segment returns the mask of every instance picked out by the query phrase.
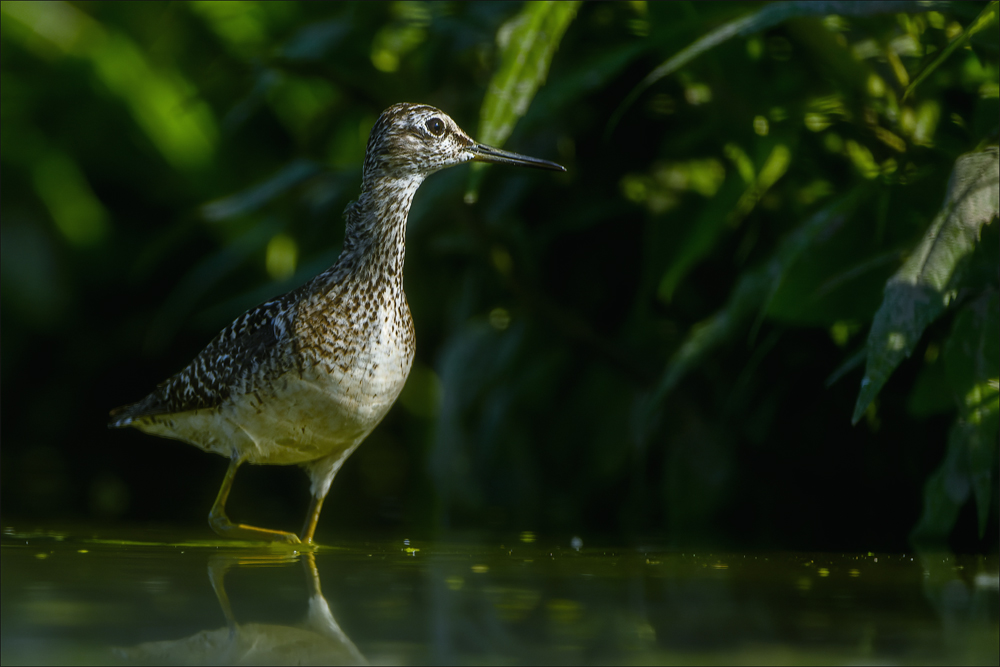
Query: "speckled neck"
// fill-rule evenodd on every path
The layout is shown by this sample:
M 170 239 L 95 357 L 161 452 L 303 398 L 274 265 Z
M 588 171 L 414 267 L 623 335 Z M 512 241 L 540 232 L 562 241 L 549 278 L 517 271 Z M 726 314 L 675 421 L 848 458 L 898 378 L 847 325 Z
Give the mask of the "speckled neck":
M 348 264 L 360 268 L 363 273 L 374 271 L 401 285 L 405 255 L 405 237 L 407 218 L 414 195 L 424 179 L 424 174 L 411 174 L 397 178 L 388 178 L 381 170 L 371 173 L 366 169 L 361 196 L 345 210 L 346 225 L 344 246 L 340 264 Z

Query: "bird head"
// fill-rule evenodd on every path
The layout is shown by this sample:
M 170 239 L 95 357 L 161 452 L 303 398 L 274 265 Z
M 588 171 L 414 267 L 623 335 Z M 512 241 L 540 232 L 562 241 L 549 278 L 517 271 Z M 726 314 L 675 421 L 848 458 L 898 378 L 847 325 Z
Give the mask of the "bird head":
M 372 130 L 368 143 L 364 168 L 365 180 L 378 174 L 395 178 L 423 177 L 444 168 L 472 161 L 506 164 L 558 171 L 566 171 L 563 167 L 555 163 L 494 148 L 476 142 L 457 125 L 447 114 L 432 106 L 406 103 L 400 103 L 390 107 L 382 113 Z

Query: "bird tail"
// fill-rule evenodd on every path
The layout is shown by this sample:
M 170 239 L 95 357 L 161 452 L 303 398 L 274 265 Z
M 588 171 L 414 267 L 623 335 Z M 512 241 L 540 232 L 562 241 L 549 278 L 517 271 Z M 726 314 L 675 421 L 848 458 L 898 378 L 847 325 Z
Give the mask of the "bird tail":
M 134 408 L 138 405 L 133 403 L 128 405 L 118 407 L 111 410 L 109 414 L 110 418 L 108 424 L 108 428 L 122 428 L 130 426 L 134 418 Z
M 133 425 L 136 420 L 146 416 L 164 414 L 170 412 L 169 406 L 163 401 L 159 391 L 155 391 L 137 402 L 118 407 L 110 411 L 110 419 L 108 423 L 108 428 L 123 428 Z

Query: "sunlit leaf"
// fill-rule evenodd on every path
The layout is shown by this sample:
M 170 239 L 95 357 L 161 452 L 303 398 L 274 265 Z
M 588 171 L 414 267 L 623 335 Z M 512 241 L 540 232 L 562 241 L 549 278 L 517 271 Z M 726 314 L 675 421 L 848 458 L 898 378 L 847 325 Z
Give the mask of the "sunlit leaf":
M 825 2 L 809 1 L 771 3 L 749 15 L 729 22 L 711 31 L 661 64 L 636 86 L 619 106 L 609 120 L 607 133 L 613 130 L 625 112 L 644 91 L 661 79 L 677 71 L 704 53 L 736 36 L 744 36 L 765 30 L 789 19 L 808 16 L 842 15 L 850 16 L 905 12 L 923 12 L 936 6 L 948 4 L 943 2 L 885 2 L 881 1 L 855 2 L 829 1 Z
M 959 263 L 971 255 L 978 240 L 982 226 L 997 216 L 1000 173 L 996 146 L 988 150 L 964 155 L 956 161 L 943 207 L 933 221 L 923 239 L 910 257 L 886 285 L 882 305 L 876 314 L 868 339 L 868 356 L 866 369 L 852 419 L 856 424 L 899 363 L 911 354 L 925 328 L 941 314 L 955 295 L 949 284 Z
M 1000 2 L 994 0 L 985 7 L 975 19 L 965 29 L 961 34 L 950 42 L 913 80 L 907 87 L 903 96 L 903 100 L 907 99 L 919 84 L 923 81 L 941 65 L 958 47 L 962 46 L 976 33 L 996 23 L 1000 12 Z
M 579 3 L 538 2 L 529 4 L 515 17 L 501 27 L 497 37 L 501 50 L 501 63 L 491 82 L 481 108 L 481 122 L 478 136 L 483 142 L 496 147 L 501 147 L 519 118 L 523 116 L 537 90 L 545 80 L 550 64 L 564 32 L 574 17 Z
M 37 190 L 48 208 L 57 227 L 70 244 L 80 247 L 89 247 L 100 243 L 111 231 L 107 212 L 74 161 L 69 156 L 57 151 L 50 152 L 34 163 L 34 179 Z
M 421 2 L 399 2 L 390 4 L 390 11 L 394 20 L 381 27 L 375 35 L 372 41 L 370 59 L 375 68 L 383 72 L 390 73 L 398 70 L 404 58 L 427 39 L 427 29 L 431 16 L 428 6 Z
M 195 86 L 176 70 L 155 66 L 140 44 L 124 33 L 107 28 L 84 11 L 68 3 L 3 3 L 1 10 L 4 15 L 31 28 L 32 32 L 63 52 L 89 61 L 97 78 L 112 92 L 128 105 L 135 121 L 170 164 L 182 171 L 202 169 L 211 161 L 216 148 L 218 129 L 211 108 L 197 96 Z
M 298 245 L 295 239 L 284 233 L 279 233 L 270 240 L 266 248 L 265 265 L 267 271 L 271 278 L 278 281 L 284 281 L 294 275 L 299 253 Z
M 576 14 L 579 2 L 538 2 L 526 4 L 522 10 L 498 30 L 497 39 L 500 50 L 500 63 L 490 83 L 481 107 L 478 140 L 495 147 L 501 147 L 509 136 L 518 120 L 524 116 L 535 94 L 546 78 L 550 64 L 566 29 Z M 475 201 L 482 169 L 473 169 L 466 197 L 466 201 Z

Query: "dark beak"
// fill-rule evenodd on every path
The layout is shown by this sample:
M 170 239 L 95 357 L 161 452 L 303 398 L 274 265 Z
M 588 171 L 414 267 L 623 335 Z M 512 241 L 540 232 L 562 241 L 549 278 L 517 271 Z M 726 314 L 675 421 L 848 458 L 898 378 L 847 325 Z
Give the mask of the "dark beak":
M 481 144 L 475 144 L 467 149 L 474 154 L 473 160 L 490 163 L 505 164 L 555 171 L 566 172 L 565 168 L 556 163 L 494 148 Z

